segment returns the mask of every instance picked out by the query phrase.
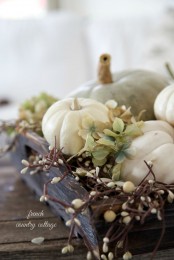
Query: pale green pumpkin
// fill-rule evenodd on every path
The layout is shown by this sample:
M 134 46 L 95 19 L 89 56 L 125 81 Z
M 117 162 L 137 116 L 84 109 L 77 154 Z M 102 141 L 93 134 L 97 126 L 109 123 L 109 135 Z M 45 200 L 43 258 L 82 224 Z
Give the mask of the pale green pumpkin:
M 111 75 L 110 68 L 110 56 L 107 54 L 103 54 L 100 58 L 99 68 L 98 73 L 98 79 L 87 83 L 77 88 L 74 92 L 70 93 L 69 97 L 82 97 L 94 99 L 104 103 L 110 99 L 116 100 L 120 106 L 122 105 L 126 105 L 126 107 L 131 107 L 131 112 L 136 116 L 143 110 L 147 111 L 143 114 L 143 119 L 146 120 L 154 119 L 154 113 L 153 108 L 154 102 L 158 94 L 164 87 L 168 85 L 168 80 L 160 74 L 151 71 L 143 70 L 130 70 L 124 71 L 117 73 Z

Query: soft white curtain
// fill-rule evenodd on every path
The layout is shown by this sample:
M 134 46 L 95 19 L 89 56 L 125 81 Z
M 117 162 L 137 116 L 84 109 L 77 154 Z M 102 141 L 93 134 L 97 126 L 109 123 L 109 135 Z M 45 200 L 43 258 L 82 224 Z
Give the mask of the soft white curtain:
M 133 15 L 136 16 L 140 16 L 143 14 L 150 14 L 158 12 L 168 5 L 174 5 L 174 1 L 172 0 L 140 0 L 142 1 L 136 0 L 47 0 L 47 5 L 49 10 L 59 9 L 58 8 L 67 10 L 72 11 L 81 15 L 91 17 L 96 17 L 94 18 L 101 17 L 118 17 L 125 17 L 125 19 L 129 16 Z

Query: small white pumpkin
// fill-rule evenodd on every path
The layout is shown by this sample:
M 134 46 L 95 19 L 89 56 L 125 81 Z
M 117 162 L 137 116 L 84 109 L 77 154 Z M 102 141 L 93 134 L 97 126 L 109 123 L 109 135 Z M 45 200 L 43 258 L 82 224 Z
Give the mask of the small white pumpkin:
M 127 159 L 123 162 L 122 169 L 122 179 L 128 181 L 126 180 L 132 181 L 137 186 L 148 173 L 148 169 L 144 161 L 149 162 L 153 164 L 153 170 L 155 174 L 157 180 L 162 182 L 169 183 L 174 183 L 174 131 L 172 127 L 168 123 L 164 121 L 156 121 L 148 121 L 144 123 L 144 127 L 142 129 L 144 135 L 138 137 L 133 140 L 131 147 L 134 147 L 136 150 L 136 155 L 131 159 Z M 151 179 L 154 177 L 150 176 L 148 177 Z
M 172 84 L 163 89 L 158 95 L 155 100 L 154 105 L 154 112 L 157 119 L 160 119 L 166 121 L 172 125 L 174 126 L 174 84 Z
M 81 129 L 82 119 L 86 116 L 91 117 L 94 121 L 98 121 L 104 123 L 109 122 L 108 110 L 106 106 L 99 102 L 91 99 L 80 98 L 76 99 L 72 98 L 61 100 L 55 103 L 48 109 L 43 118 L 42 123 L 42 130 L 45 138 L 51 146 L 55 147 L 55 137 L 56 139 L 56 144 L 57 148 L 63 148 L 63 152 L 69 155 L 73 155 L 77 154 L 84 145 L 85 141 L 79 134 L 79 130 Z

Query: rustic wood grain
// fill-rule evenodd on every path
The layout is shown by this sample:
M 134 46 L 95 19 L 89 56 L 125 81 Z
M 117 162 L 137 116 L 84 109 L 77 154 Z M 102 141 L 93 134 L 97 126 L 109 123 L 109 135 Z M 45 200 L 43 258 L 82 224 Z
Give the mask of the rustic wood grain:
M 20 178 L 14 167 L 0 160 L 0 239 L 0 260 L 12 260 L 10 259 L 19 260 L 36 260 L 55 259 L 67 260 L 86 259 L 86 255 L 87 251 L 81 239 L 76 238 L 72 239 L 75 246 L 74 254 L 62 255 L 61 252 L 62 247 L 66 245 L 69 233 L 69 229 L 64 224 L 62 220 L 54 215 L 48 206 L 39 202 L 35 195 Z M 130 246 L 134 247 L 133 253 L 137 254 L 132 258 L 135 260 L 149 260 L 152 254 L 148 253 L 142 254 L 142 250 L 149 252 L 153 250 L 154 237 L 159 238 L 161 223 L 156 221 L 155 231 L 153 222 L 149 221 L 141 232 L 139 232 L 138 226 L 131 235 L 130 243 L 133 243 Z M 161 251 L 158 251 L 154 259 L 163 260 L 173 260 L 174 249 L 164 249 L 167 248 L 174 248 L 174 232 L 173 228 L 174 214 L 173 210 L 169 208 L 166 212 L 168 219 L 167 230 L 161 247 Z M 30 209 L 34 212 L 44 211 L 44 217 L 33 217 L 29 220 L 36 224 L 35 230 L 31 230 L 28 228 L 17 228 L 16 223 L 28 223 L 26 217 Z M 56 228 L 50 231 L 46 228 L 41 228 L 37 227 L 37 223 L 48 221 L 56 224 Z M 40 245 L 35 245 L 31 243 L 31 239 L 38 236 L 43 236 L 46 240 Z M 148 230 L 152 230 L 153 233 L 149 233 Z M 99 229 L 101 226 L 98 221 Z
M 60 260 L 58 259 L 65 260 L 73 260 L 77 259 L 81 260 L 86 259 L 86 248 L 84 248 L 78 241 L 74 241 L 74 243 L 76 247 L 76 249 L 73 254 L 69 254 L 65 255 L 61 254 L 61 248 L 65 245 L 67 241 L 65 240 L 51 240 L 47 241 L 47 240 L 40 245 L 34 245 L 31 243 L 26 243 L 8 244 L 0 245 L 0 259 L 5 260 L 13 259 L 16 260 L 49 260 Z
M 81 240 L 73 238 L 73 243 L 76 248 L 73 254 L 67 255 L 61 255 L 61 248 L 66 245 L 69 230 L 65 226 L 61 220 L 53 215 L 48 207 L 36 200 L 34 195 L 19 178 L 19 174 L 15 172 L 14 167 L 9 166 L 5 167 L 4 166 L 0 168 L 0 228 L 1 232 L 0 241 L 0 259 L 5 260 L 17 259 L 21 260 L 26 259 L 24 260 L 56 259 L 67 260 L 86 259 L 86 249 Z M 51 232 L 47 230 L 32 230 L 15 228 L 18 221 L 26 222 L 26 215 L 30 209 L 39 211 L 44 210 L 45 218 L 34 218 L 30 219 L 35 223 L 37 223 L 41 220 L 48 220 L 57 223 L 57 229 L 53 229 Z M 173 260 L 174 249 L 169 250 L 158 251 L 155 259 L 162 260 Z M 35 245 L 30 242 L 31 239 L 37 236 L 45 236 L 45 241 L 40 245 Z M 145 254 L 143 255 L 134 256 L 133 259 L 138 260 L 146 260 L 150 259 L 150 254 Z M 137 247 L 141 248 L 143 246 L 139 240 L 136 239 Z M 5 213 L 8 215 L 7 219 L 5 219 Z M 151 237 L 147 235 L 148 241 Z M 17 201 L 21 203 L 16 203 Z
M 18 135 L 16 139 L 16 144 L 14 148 L 12 153 L 12 157 L 17 167 L 19 172 L 23 167 L 21 164 L 21 160 L 24 159 L 28 160 L 28 156 L 31 155 L 31 151 L 34 151 L 43 156 L 48 153 L 48 144 L 45 140 L 34 133 L 30 132 L 26 132 L 25 134 Z M 53 186 L 48 184 L 48 193 L 51 197 L 56 198 L 61 198 L 67 205 L 71 206 L 71 201 L 77 198 L 84 200 L 88 195 L 87 190 L 81 185 L 77 182 L 71 174 L 68 174 L 61 182 Z M 76 225 L 74 229 L 74 234 L 77 236 L 82 236 L 85 244 L 90 248 L 90 251 L 99 251 L 99 243 L 96 231 L 95 226 L 91 220 L 90 209 L 87 209 L 85 214 L 78 214 L 77 218 L 78 218 L 81 224 L 80 227 Z M 43 185 L 56 176 L 61 177 L 67 170 L 63 165 L 58 168 L 51 168 L 47 174 L 44 172 L 40 172 L 31 176 L 30 174 L 25 174 L 21 176 L 28 186 L 32 190 L 40 197 L 43 193 Z M 69 214 L 65 211 L 64 207 L 53 201 L 49 200 L 47 202 L 56 215 L 61 216 L 65 221 L 69 220 Z
M 34 211 L 40 211 L 44 209 L 44 216 L 47 217 L 54 217 L 53 213 L 50 210 L 37 200 L 33 197 L 35 196 L 24 183 L 19 177 L 19 173 L 16 172 L 15 168 L 11 166 L 6 166 L 8 167 L 2 166 L 4 167 L 0 167 L 0 195 L 1 193 L 0 200 L 0 221 L 17 220 L 21 219 L 25 220 L 27 212 L 31 209 Z

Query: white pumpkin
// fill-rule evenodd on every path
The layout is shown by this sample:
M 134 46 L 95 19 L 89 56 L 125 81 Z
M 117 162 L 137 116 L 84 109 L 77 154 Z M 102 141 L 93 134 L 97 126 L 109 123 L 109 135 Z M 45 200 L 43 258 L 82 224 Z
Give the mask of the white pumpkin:
M 45 138 L 51 146 L 55 146 L 55 137 L 56 139 L 56 144 L 57 148 L 63 148 L 63 152 L 69 155 L 73 155 L 77 154 L 84 145 L 85 141 L 78 133 L 81 128 L 82 119 L 86 116 L 88 116 L 97 121 L 104 123 L 109 122 L 108 110 L 106 106 L 99 102 L 91 99 L 79 98 L 80 99 L 69 98 L 67 99 L 61 100 L 55 103 L 48 109 L 43 118 L 42 123 L 42 130 Z
M 148 173 L 148 169 L 144 161 L 148 162 L 152 162 L 153 166 L 153 170 L 155 174 L 157 180 L 162 182 L 169 183 L 174 183 L 174 131 L 172 127 L 168 123 L 164 121 L 160 121 L 148 121 L 144 123 L 142 130 L 144 134 L 134 139 L 130 147 L 134 147 L 136 150 L 136 155 L 131 159 L 127 159 L 123 162 L 122 169 L 122 179 L 132 181 L 137 186 Z M 151 179 L 153 178 L 151 174 L 148 178 Z
M 166 121 L 172 125 L 174 126 L 174 84 L 172 84 L 163 89 L 158 95 L 155 100 L 154 105 L 154 113 L 157 119 L 160 119 Z

